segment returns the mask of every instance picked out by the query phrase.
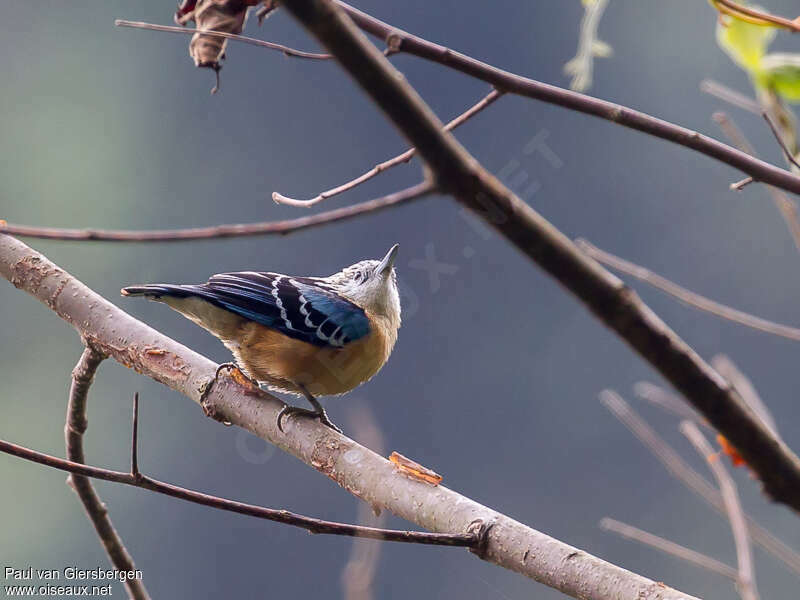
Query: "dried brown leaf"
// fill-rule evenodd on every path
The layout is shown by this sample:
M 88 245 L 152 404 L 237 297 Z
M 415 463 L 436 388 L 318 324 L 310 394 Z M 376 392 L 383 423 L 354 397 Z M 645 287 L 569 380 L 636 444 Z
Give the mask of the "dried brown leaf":
M 429 469 L 396 452 L 393 451 L 389 457 L 390 461 L 395 464 L 399 471 L 412 478 L 435 486 L 439 485 L 443 479 L 440 475 Z

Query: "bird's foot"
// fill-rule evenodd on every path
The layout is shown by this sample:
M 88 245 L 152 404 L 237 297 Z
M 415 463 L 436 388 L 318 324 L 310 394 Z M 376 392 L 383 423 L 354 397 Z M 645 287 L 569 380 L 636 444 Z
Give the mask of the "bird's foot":
M 257 389 L 260 389 L 258 382 L 254 381 L 243 372 L 235 362 L 227 362 L 218 365 L 214 376 L 206 385 L 201 395 L 200 404 L 204 405 L 206 399 L 211 390 L 218 380 L 222 371 L 228 371 L 231 377 L 240 385 L 251 386 Z
M 248 386 L 260 390 L 261 386 L 259 382 L 253 379 L 246 374 L 242 370 L 235 362 L 227 362 L 219 365 L 216 370 L 214 380 L 215 383 L 223 371 L 227 371 L 232 379 L 241 385 Z
M 237 364 L 233 362 L 226 362 L 218 365 L 218 366 L 215 372 L 214 381 L 218 379 L 220 375 L 223 370 L 231 371 L 238 368 Z
M 279 430 L 283 433 L 283 419 L 295 415 L 319 419 L 320 423 L 340 433 L 343 431 L 335 425 L 329 418 L 327 413 L 321 405 L 317 405 L 314 409 L 307 409 L 289 405 L 285 405 L 278 414 L 277 419 L 277 425 Z

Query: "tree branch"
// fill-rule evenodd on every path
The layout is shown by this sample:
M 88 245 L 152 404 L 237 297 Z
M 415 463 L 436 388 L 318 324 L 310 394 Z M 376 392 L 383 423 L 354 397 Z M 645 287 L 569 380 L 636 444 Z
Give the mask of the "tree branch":
M 86 410 L 88 392 L 98 367 L 105 357 L 90 346 L 86 346 L 73 372 L 64 431 L 67 457 L 71 463 L 80 464 L 85 462 L 83 447 L 83 437 L 88 425 Z M 114 527 L 108 514 L 108 510 L 98 495 L 89 479 L 81 474 L 73 472 L 67 479 L 67 484 L 74 489 L 95 529 L 103 547 L 113 566 L 120 571 L 135 571 L 136 567 L 134 561 Z M 142 580 L 134 578 L 125 580 L 124 585 L 130 597 L 136 600 L 149 600 L 149 595 Z
M 575 241 L 580 249 L 599 262 L 616 270 L 627 274 L 656 288 L 690 306 L 747 327 L 796 341 L 800 341 L 800 329 L 777 323 L 733 308 L 705 297 L 681 286 L 639 265 L 614 255 L 595 246 L 586 240 L 580 239 Z
M 793 33 L 800 32 L 800 22 L 782 17 L 773 15 L 729 0 L 712 0 L 712 4 L 722 13 L 753 24 L 762 25 L 771 25 L 785 29 Z
M 634 394 L 641 399 L 683 420 L 689 420 L 704 425 L 708 426 L 707 422 L 689 405 L 680 396 L 666 389 L 646 381 L 640 381 L 633 385 Z
M 4 440 L 0 440 L 0 452 L 70 473 L 72 478 L 93 478 L 145 489 L 182 500 L 221 510 L 277 522 L 305 529 L 313 534 L 329 534 L 417 544 L 462 547 L 475 547 L 480 539 L 476 533 L 456 534 L 447 534 L 381 529 L 327 521 L 301 515 L 285 510 L 272 509 L 222 498 L 173 485 L 143 475 L 139 471 L 128 473 L 90 466 L 45 454 Z
M 293 419 L 286 424 L 287 434 L 279 432 L 275 420 L 284 403 L 264 392 L 244 386 L 225 376 L 212 385 L 217 365 L 121 311 L 44 257 L 10 236 L 0 235 L 0 275 L 44 303 L 79 331 L 92 346 L 118 362 L 160 382 L 200 403 L 208 416 L 241 427 L 289 452 L 371 505 L 388 511 L 437 533 L 470 533 L 482 528 L 485 542 L 477 553 L 481 558 L 536 580 L 582 600 L 607 600 L 610 588 L 620 600 L 694 600 L 688 596 L 609 563 L 548 536 L 441 485 L 435 486 L 405 477 L 389 461 L 311 419 Z M 73 465 L 85 475 L 94 475 L 89 466 Z M 20 450 L 1 443 L 2 447 L 18 454 Z M 118 473 L 115 477 L 127 479 L 130 473 Z
M 384 22 L 339 0 L 335 0 L 336 4 L 343 9 L 358 27 L 383 40 L 396 52 L 404 52 L 442 65 L 488 83 L 505 92 L 531 98 L 604 119 L 623 126 L 687 147 L 731 166 L 759 180 L 800 195 L 800 177 L 790 172 L 748 155 L 719 141 L 694 131 L 624 106 L 513 74 L 407 32 Z
M 322 192 L 313 198 L 305 200 L 290 198 L 274 191 L 272 198 L 276 203 L 300 207 L 310 207 L 322 201 L 348 191 L 386 171 L 396 166 L 409 162 L 416 154 L 416 148 L 411 148 L 406 151 L 390 159 L 376 165 L 371 169 L 354 179 L 329 190 Z M 445 125 L 444 129 L 450 131 L 458 127 L 495 102 L 503 93 L 493 89 L 490 93 L 474 105 Z
M 359 31 L 334 0 L 284 0 L 285 7 L 321 41 L 418 150 L 428 165 L 439 187 L 491 225 L 510 242 L 579 298 L 608 326 L 615 331 L 682 393 L 738 450 L 761 480 L 769 496 L 800 512 L 800 460 L 754 416 L 727 382 L 718 374 L 622 282 L 582 252 L 563 234 L 484 169 L 443 127 L 431 110 L 388 61 Z
M 229 39 L 256 46 L 279 51 L 286 56 L 298 58 L 318 60 L 327 60 L 333 58 L 328 54 L 323 54 L 297 50 L 287 46 L 241 35 L 220 31 L 161 25 L 117 19 L 114 26 L 183 34 L 193 34 L 198 33 L 204 35 Z
M 742 372 L 738 368 L 732 360 L 727 355 L 721 354 L 712 357 L 712 365 L 723 377 L 729 381 L 752 411 L 756 414 L 773 433 L 776 437 L 780 437 L 775 420 L 768 408 L 763 401 L 749 378 Z
M 741 93 L 713 79 L 704 79 L 700 84 L 700 90 L 703 92 L 713 96 L 741 109 L 757 114 L 761 113 L 763 109 L 756 100 Z M 753 156 L 754 152 L 749 152 L 737 144 L 739 149 Z
M 756 584 L 747 525 L 741 505 L 735 483 L 714 450 L 695 424 L 689 421 L 682 421 L 681 430 L 708 464 L 718 483 L 731 527 L 735 543 L 738 565 L 738 578 L 739 590 L 742 600 L 759 600 Z
M 732 567 L 713 558 L 678 544 L 672 541 L 608 517 L 604 517 L 599 524 L 600 528 L 614 533 L 626 539 L 638 542 L 670 555 L 681 559 L 712 572 L 738 582 L 738 571 Z
M 798 218 L 798 208 L 796 202 L 790 198 L 786 193 L 772 186 L 765 186 L 788 228 L 796 247 L 800 250 L 800 218 Z M 751 144 L 727 114 L 717 111 L 713 116 L 714 120 L 730 140 L 741 150 L 755 157 L 756 154 Z M 756 111 L 761 111 L 760 107 L 756 104 Z
M 265 235 L 284 235 L 330 223 L 342 221 L 366 214 L 376 212 L 401 204 L 422 198 L 435 192 L 436 188 L 432 183 L 424 181 L 408 188 L 378 198 L 353 205 L 299 218 L 248 224 L 229 224 L 209 227 L 162 230 L 127 230 L 71 229 L 27 226 L 0 222 L 0 234 L 6 233 L 20 236 L 67 241 L 155 242 L 171 242 L 206 239 L 216 239 Z
M 725 514 L 725 504 L 719 491 L 705 478 L 684 461 L 676 451 L 647 424 L 617 393 L 610 390 L 604 390 L 599 397 L 602 404 L 623 424 L 627 427 L 666 469 L 669 473 L 690 490 L 694 492 L 721 514 Z M 800 575 L 800 556 L 782 541 L 758 524 L 752 517 L 745 515 L 751 537 L 765 550 L 781 561 L 797 575 Z

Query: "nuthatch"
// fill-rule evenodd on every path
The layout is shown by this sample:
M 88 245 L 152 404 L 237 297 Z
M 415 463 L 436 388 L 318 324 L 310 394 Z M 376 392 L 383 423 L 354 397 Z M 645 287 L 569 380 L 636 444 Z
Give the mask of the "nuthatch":
M 125 287 L 120 291 L 125 296 L 142 296 L 165 303 L 220 339 L 235 357 L 237 366 L 252 379 L 276 391 L 305 396 L 314 410 L 285 405 L 278 417 L 278 426 L 282 431 L 282 418 L 294 414 L 311 416 L 337 430 L 316 397 L 346 393 L 374 376 L 387 361 L 394 347 L 401 322 L 401 311 L 394 264 L 399 245 L 394 245 L 382 260 L 364 260 L 327 277 L 297 277 L 275 273 L 246 271 L 213 275 L 205 284 L 193 285 L 154 284 Z

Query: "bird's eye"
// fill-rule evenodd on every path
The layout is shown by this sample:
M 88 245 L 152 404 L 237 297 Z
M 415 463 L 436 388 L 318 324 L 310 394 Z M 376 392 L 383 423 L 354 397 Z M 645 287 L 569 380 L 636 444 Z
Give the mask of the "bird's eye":
M 357 272 L 354 276 L 354 280 L 357 282 L 361 280 L 362 276 L 362 274 L 361 272 Z

